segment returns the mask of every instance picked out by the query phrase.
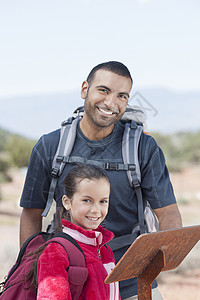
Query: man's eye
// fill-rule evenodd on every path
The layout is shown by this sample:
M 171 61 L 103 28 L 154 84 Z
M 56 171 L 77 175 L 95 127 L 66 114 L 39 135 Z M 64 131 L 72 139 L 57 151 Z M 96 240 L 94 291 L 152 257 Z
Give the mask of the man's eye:
M 128 100 L 128 96 L 124 95 L 119 95 L 120 98 L 126 100 Z
M 105 89 L 100 89 L 98 90 L 102 92 L 106 94 L 109 92 Z

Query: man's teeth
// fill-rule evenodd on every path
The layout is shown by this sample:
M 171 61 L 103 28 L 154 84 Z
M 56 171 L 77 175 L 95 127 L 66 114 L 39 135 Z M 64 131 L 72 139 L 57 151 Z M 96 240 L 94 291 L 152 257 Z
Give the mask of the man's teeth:
M 106 114 L 111 115 L 112 113 L 112 111 L 106 111 L 101 108 L 99 108 L 100 111 Z

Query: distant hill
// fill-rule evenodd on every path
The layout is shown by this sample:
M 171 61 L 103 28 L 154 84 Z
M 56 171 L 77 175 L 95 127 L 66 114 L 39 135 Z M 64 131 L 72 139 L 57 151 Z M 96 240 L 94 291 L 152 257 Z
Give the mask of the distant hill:
M 195 131 L 200 129 L 200 120 L 199 116 L 200 108 L 200 91 L 194 91 L 182 93 L 175 92 L 171 90 L 163 89 L 146 89 L 142 90 L 142 94 L 152 106 L 156 108 L 158 114 L 153 115 L 154 110 L 147 112 L 147 124 L 149 124 L 149 131 L 156 131 L 164 133 L 170 133 L 188 131 Z
M 70 116 L 73 110 L 84 103 L 80 96 L 80 91 L 74 91 L 74 92 L 63 94 L 39 95 L 31 95 L 6 98 L 0 98 L 0 127 L 25 136 L 31 138 L 37 139 L 43 134 L 59 128 L 61 122 Z M 150 132 L 156 131 L 162 133 L 172 133 L 180 131 L 192 131 L 200 129 L 199 110 L 200 112 L 200 91 L 196 92 L 178 93 L 173 91 L 160 88 L 156 88 L 146 89 L 145 88 L 138 91 L 133 90 L 130 102 L 142 106 L 146 113 L 148 127 Z
M 39 95 L 31 95 L 14 97 L 6 98 L 0 98 L 0 127 L 9 130 L 13 132 L 18 133 L 30 138 L 39 138 L 42 134 L 47 133 L 60 127 L 61 122 L 66 119 L 76 107 L 83 104 L 80 99 L 78 91 L 73 93 L 65 94 Z

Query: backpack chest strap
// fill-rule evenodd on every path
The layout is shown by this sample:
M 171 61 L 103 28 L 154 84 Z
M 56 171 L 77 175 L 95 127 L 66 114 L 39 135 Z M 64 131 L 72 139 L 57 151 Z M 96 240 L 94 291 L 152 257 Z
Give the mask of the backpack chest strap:
M 88 159 L 83 157 L 75 156 L 67 157 L 69 156 L 58 156 L 56 160 L 57 161 L 64 164 L 69 163 L 76 163 L 89 164 L 97 166 L 104 169 L 105 170 L 111 170 L 122 171 L 135 170 L 136 166 L 133 164 L 129 163 L 123 164 L 125 163 L 111 162 L 107 162 L 95 160 Z M 57 177 L 57 172 L 55 168 L 52 171 L 52 176 Z

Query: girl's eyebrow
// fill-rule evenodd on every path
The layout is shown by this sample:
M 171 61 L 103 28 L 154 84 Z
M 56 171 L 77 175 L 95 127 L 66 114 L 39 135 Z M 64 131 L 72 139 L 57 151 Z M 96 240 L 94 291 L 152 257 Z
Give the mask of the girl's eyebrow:
M 86 198 L 93 199 L 93 197 L 86 195 L 82 195 L 83 198 Z M 106 199 L 109 199 L 109 197 L 104 197 L 100 200 Z
M 109 200 L 110 197 L 104 197 L 100 200 Z

